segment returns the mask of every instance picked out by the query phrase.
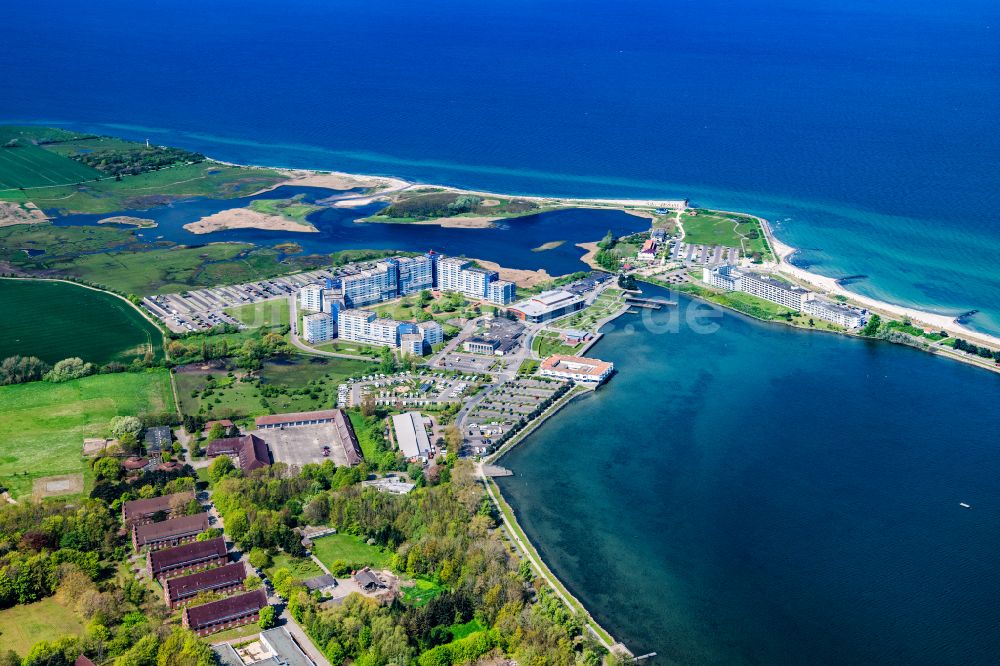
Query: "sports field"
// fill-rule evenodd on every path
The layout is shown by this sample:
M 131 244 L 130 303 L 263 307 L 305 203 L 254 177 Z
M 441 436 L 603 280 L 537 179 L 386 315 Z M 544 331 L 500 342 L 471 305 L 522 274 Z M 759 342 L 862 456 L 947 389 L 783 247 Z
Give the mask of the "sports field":
M 0 485 L 6 486 L 14 497 L 30 494 L 35 478 L 82 472 L 84 464 L 81 457 L 83 438 L 104 436 L 108 421 L 115 415 L 140 415 L 174 410 L 168 371 L 163 368 L 139 373 L 124 373 L 92 376 L 63 383 L 36 382 L 0 387 Z
M 86 361 L 101 364 L 113 361 L 129 362 L 151 350 L 155 359 L 163 358 L 163 334 L 128 303 L 113 295 L 69 283 L 31 280 L 1 279 L 0 284 L 0 359 L 13 355 L 36 356 L 51 364 L 68 357 L 79 357 Z
M 15 147 L 0 147 L 0 190 L 73 184 L 101 177 L 100 173 L 85 165 L 51 151 L 32 145 L 19 145 Z

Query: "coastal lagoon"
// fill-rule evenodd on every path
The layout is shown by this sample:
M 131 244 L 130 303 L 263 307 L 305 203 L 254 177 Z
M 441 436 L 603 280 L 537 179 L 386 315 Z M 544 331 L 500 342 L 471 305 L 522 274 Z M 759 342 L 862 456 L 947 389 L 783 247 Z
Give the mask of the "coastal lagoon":
M 618 236 L 649 229 L 649 220 L 616 210 L 596 209 L 565 209 L 497 221 L 492 228 L 463 228 L 416 224 L 355 222 L 382 209 L 383 203 L 357 208 L 324 207 L 306 217 L 319 232 L 299 232 L 241 229 L 195 234 L 183 228 L 187 224 L 223 210 L 246 206 L 255 199 L 284 199 L 299 196 L 307 203 L 347 193 L 318 187 L 283 186 L 255 195 L 229 200 L 194 198 L 146 210 L 103 214 L 72 214 L 54 218 L 54 223 L 61 226 L 96 225 L 100 220 L 119 215 L 134 215 L 155 221 L 158 227 L 137 230 L 137 237 L 147 242 L 163 240 L 186 245 L 197 245 L 213 242 L 248 242 L 267 246 L 290 242 L 300 245 L 306 253 L 328 253 L 348 249 L 386 249 L 422 252 L 432 250 L 446 254 L 472 257 L 496 262 L 507 268 L 546 270 L 554 276 L 588 269 L 580 260 L 585 252 L 576 243 L 599 241 L 609 231 Z M 542 251 L 532 251 L 554 241 L 564 241 L 560 246 Z
M 638 654 L 656 650 L 656 663 L 711 664 L 995 664 L 1000 635 L 1000 571 L 995 564 L 1000 547 L 1000 447 L 999 376 L 900 346 L 766 324 L 674 295 L 680 308 L 625 316 L 610 324 L 590 355 L 615 362 L 617 374 L 596 393 L 576 399 L 501 460 L 515 475 L 497 480 L 527 534 L 556 574 L 606 628 Z M 692 308 L 715 315 L 687 323 Z M 646 294 L 665 296 L 666 291 L 645 285 Z
M 72 126 L 185 147 L 237 162 L 375 173 L 501 192 L 601 197 L 687 197 L 705 206 L 752 212 L 776 221 L 779 238 L 804 250 L 796 261 L 833 277 L 865 275 L 850 288 L 894 302 L 956 314 L 979 309 L 969 325 L 1000 333 L 1000 136 L 996 123 L 1000 97 L 996 64 L 1000 4 L 994 0 L 795 2 L 748 0 L 687 3 L 641 0 L 611 5 L 602 0 L 527 2 L 296 2 L 276 11 L 272 3 L 225 0 L 211 3 L 89 3 L 67 0 L 56 11 L 47 3 L 12 3 L 5 16 L 13 26 L 0 53 L 0 81 L 5 89 L 32 91 L 4 99 L 3 120 Z

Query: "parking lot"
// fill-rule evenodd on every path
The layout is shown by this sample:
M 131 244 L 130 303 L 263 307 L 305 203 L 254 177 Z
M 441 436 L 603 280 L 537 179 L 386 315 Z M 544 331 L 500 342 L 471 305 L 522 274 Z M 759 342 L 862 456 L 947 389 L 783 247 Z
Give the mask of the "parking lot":
M 739 264 L 739 249 L 719 245 L 715 246 L 695 245 L 686 244 L 682 241 L 674 241 L 669 253 L 669 260 L 691 264 L 716 264 L 727 263 L 733 265 Z
M 563 382 L 541 378 L 529 378 L 525 377 L 507 381 L 494 389 L 472 409 L 463 422 L 463 437 L 474 452 L 487 447 L 497 438 L 515 424 L 526 419 L 542 401 L 552 396 Z
M 391 375 L 376 375 L 356 381 L 343 384 L 338 387 L 338 406 L 343 407 L 357 406 L 368 396 L 372 396 L 378 405 L 429 406 L 458 402 L 472 392 L 484 381 L 483 377 L 476 375 L 455 375 L 422 371 L 418 373 L 408 372 Z
M 189 291 L 178 294 L 164 294 L 143 298 L 142 305 L 174 332 L 185 332 L 203 330 L 222 324 L 229 324 L 242 327 L 243 323 L 223 311 L 228 308 L 284 297 L 296 293 L 302 286 L 334 277 L 329 270 L 317 270 L 303 273 L 236 285 L 223 286 Z

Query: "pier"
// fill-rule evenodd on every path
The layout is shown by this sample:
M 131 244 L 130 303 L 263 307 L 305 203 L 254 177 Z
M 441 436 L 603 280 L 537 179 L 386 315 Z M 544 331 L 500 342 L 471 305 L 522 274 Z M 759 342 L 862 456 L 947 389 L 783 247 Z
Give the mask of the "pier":
M 658 310 L 665 306 L 677 306 L 676 302 L 660 298 L 643 298 L 631 296 L 625 296 L 625 302 L 631 307 L 635 307 L 656 310 Z

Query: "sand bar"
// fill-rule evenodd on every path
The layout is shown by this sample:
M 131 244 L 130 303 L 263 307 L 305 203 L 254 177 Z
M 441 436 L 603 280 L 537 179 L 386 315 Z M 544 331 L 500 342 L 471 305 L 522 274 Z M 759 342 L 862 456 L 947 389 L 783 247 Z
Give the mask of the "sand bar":
M 222 211 L 202 218 L 195 222 L 185 224 L 183 228 L 195 234 L 205 234 L 230 229 L 248 228 L 278 231 L 305 232 L 314 232 L 318 231 L 311 223 L 295 220 L 281 216 L 264 214 L 247 208 L 235 208 Z

